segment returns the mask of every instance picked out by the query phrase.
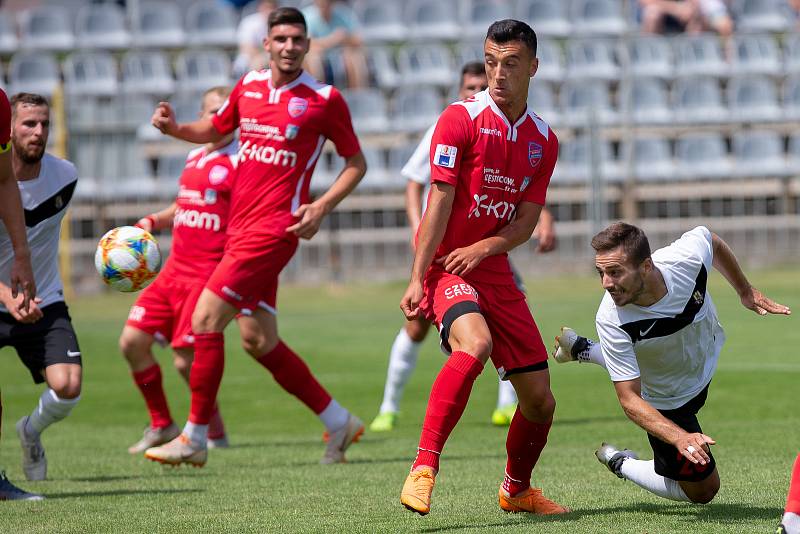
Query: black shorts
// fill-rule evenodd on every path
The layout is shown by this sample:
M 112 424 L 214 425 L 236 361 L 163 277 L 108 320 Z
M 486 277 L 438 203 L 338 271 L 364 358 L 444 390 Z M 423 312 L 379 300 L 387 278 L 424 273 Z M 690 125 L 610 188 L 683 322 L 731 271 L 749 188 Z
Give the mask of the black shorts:
M 660 440 L 652 435 L 647 434 L 654 454 L 654 467 L 657 474 L 673 480 L 698 482 L 705 479 L 712 474 L 715 468 L 715 461 L 710 451 L 708 453 L 710 460 L 706 465 L 694 464 L 681 454 L 675 447 Z M 668 410 L 657 410 L 663 415 L 686 431 L 692 433 L 701 433 L 702 431 L 696 415 L 704 405 L 707 397 L 709 386 L 707 385 L 698 395 L 679 408 Z
M 35 383 L 41 383 L 45 381 L 42 370 L 51 365 L 60 363 L 81 364 L 82 360 L 77 338 L 73 328 L 66 304 L 61 301 L 42 308 L 43 316 L 39 321 L 31 324 L 23 324 L 14 319 L 11 314 L 0 312 L 0 348 L 10 346 L 14 348 L 22 361 L 29 370 Z

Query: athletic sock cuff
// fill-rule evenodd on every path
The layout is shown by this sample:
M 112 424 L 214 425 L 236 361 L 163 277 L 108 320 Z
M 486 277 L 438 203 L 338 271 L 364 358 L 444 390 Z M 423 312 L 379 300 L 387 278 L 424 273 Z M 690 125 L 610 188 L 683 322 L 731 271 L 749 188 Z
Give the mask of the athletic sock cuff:
M 459 373 L 472 380 L 475 380 L 482 372 L 484 365 L 480 360 L 466 352 L 460 351 L 454 351 L 448 359 L 445 365 L 451 369 Z
M 224 341 L 224 337 L 223 333 L 219 332 L 209 332 L 205 333 L 194 334 L 195 345 L 196 347 L 198 343 L 203 344 L 215 344 L 217 343 L 222 344 Z
M 279 340 L 277 345 L 274 348 L 262 355 L 257 358 L 258 362 L 264 363 L 268 361 L 277 356 L 284 354 L 290 350 L 286 344 L 283 341 Z
M 133 378 L 136 384 L 145 384 L 153 382 L 159 380 L 161 377 L 161 369 L 158 363 L 154 363 L 154 364 L 141 371 L 132 372 Z

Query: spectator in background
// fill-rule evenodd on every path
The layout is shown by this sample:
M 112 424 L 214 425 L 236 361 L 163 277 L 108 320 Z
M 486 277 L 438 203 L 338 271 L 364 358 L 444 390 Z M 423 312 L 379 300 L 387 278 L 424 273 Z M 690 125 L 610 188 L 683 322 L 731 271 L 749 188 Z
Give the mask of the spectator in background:
M 258 4 L 256 12 L 242 18 L 237 31 L 237 37 L 239 52 L 234 64 L 234 74 L 239 77 L 250 70 L 261 70 L 267 66 L 269 59 L 264 48 L 264 40 L 267 34 L 267 20 L 270 13 L 278 7 L 278 0 L 257 0 Z
M 332 67 L 330 53 L 333 49 L 341 50 L 347 77 L 348 86 L 352 88 L 364 87 L 367 82 L 367 71 L 358 24 L 355 15 L 350 7 L 343 3 L 332 0 L 314 0 L 314 3 L 302 10 L 308 25 L 308 34 L 311 39 L 311 47 L 307 57 L 307 68 L 313 76 L 320 80 L 331 79 L 324 74 Z
M 642 12 L 642 30 L 646 33 L 678 33 L 683 32 L 694 34 L 706 31 L 714 31 L 726 39 L 733 33 L 733 21 L 724 0 L 639 0 L 640 7 Z

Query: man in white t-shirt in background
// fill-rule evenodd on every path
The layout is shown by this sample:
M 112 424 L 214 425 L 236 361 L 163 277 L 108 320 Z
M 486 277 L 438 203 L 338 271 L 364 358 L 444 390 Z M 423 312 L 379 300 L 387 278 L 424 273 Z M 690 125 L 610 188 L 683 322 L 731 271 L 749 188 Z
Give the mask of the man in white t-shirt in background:
M 279 7 L 277 0 L 257 0 L 257 11 L 242 17 L 237 29 L 238 54 L 234 62 L 234 71 L 236 75 L 240 76 L 252 70 L 260 70 L 268 66 L 269 59 L 264 50 L 264 40 L 267 35 L 267 22 L 270 13 Z
M 789 308 L 773 301 L 751 286 L 728 245 L 718 236 L 702 226 L 693 229 L 668 246 L 651 253 L 647 237 L 640 228 L 618 221 L 592 238 L 596 268 L 606 292 L 595 317 L 600 342 L 593 342 L 565 327 L 557 341 L 555 359 L 561 362 L 576 360 L 597 363 L 608 370 L 626 416 L 647 431 L 655 460 L 639 460 L 635 453 L 604 443 L 595 454 L 618 477 L 629 480 L 652 493 L 671 500 L 699 503 L 709 503 L 719 490 L 720 480 L 710 448 L 716 441 L 703 433 L 696 415 L 705 402 L 725 336 L 711 297 L 707 292 L 707 276 L 713 265 L 736 291 L 745 307 L 759 314 L 791 314 Z

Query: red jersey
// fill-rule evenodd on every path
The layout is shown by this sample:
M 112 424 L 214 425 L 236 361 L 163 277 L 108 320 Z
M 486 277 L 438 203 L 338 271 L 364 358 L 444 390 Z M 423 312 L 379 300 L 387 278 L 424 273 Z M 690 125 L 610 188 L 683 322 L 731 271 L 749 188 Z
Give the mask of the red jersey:
M 286 232 L 286 228 L 298 221 L 292 214 L 301 204 L 309 203 L 309 185 L 314 168 L 327 138 L 332 140 L 339 155 L 346 158 L 359 153 L 360 147 L 352 126 L 349 110 L 338 89 L 317 81 L 305 71 L 292 82 L 279 88 L 274 88 L 271 81 L 271 71 L 252 71 L 239 80 L 226 101 L 212 120 L 215 127 L 222 134 L 230 133 L 238 127 L 240 139 L 237 183 L 232 196 L 229 234 L 233 235 L 243 231 L 295 239 L 294 235 Z
M 237 143 L 233 142 L 209 154 L 204 146 L 190 152 L 180 178 L 179 192 L 176 200 L 177 210 L 174 215 L 171 252 L 164 269 L 172 277 L 194 282 L 207 280 L 221 259 L 225 248 L 230 207 L 231 191 L 236 180 Z
M 11 129 L 11 108 L 6 93 L 0 88 L 0 153 L 8 151 L 9 145 Z
M 520 202 L 526 201 L 544 206 L 547 188 L 557 159 L 558 140 L 546 122 L 529 109 L 512 125 L 491 98 L 487 90 L 463 101 L 452 104 L 443 112 L 436 125 L 431 144 L 431 181 L 455 185 L 455 196 L 446 231 L 435 257 L 444 256 L 455 249 L 468 246 L 496 234 L 513 220 Z M 463 278 L 469 280 L 502 283 L 511 280 L 512 276 L 506 253 L 485 258 L 476 269 Z

